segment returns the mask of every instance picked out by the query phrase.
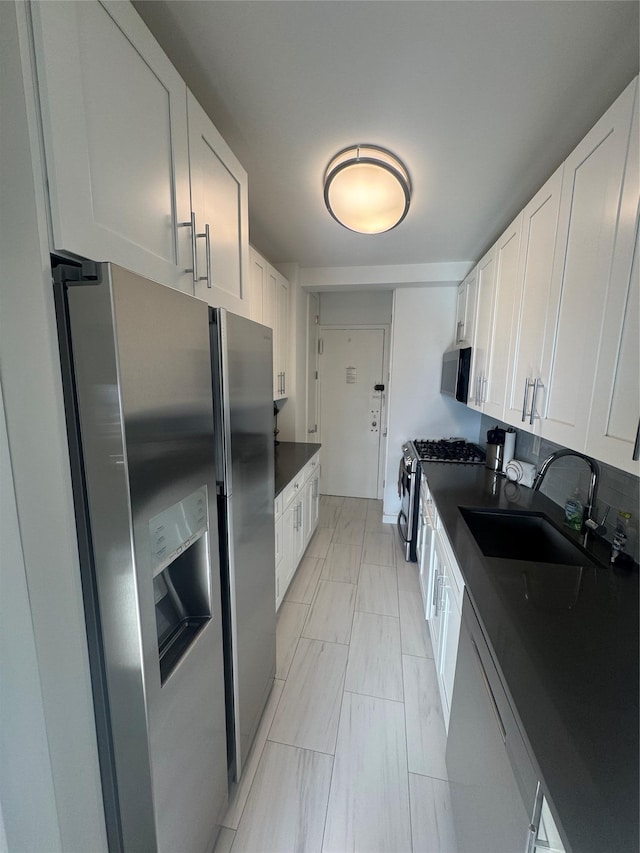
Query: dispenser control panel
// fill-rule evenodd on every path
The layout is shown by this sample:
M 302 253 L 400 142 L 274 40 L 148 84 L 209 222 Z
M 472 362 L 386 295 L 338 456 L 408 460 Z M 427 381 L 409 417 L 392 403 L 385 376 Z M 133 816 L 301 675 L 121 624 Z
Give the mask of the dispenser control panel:
M 157 575 L 178 556 L 197 540 L 208 527 L 207 498 L 207 487 L 203 486 L 193 493 L 152 518 L 149 523 L 153 576 Z

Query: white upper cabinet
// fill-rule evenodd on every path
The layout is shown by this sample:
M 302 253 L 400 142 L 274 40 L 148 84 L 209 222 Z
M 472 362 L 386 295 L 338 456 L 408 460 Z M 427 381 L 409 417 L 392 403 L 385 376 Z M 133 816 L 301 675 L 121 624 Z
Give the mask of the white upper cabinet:
M 289 319 L 289 282 L 280 274 L 276 272 L 275 283 L 275 311 L 274 334 L 274 372 L 277 384 L 277 397 L 288 397 L 292 391 L 288 369 L 289 335 L 288 323 Z
M 477 268 L 474 268 L 467 276 L 458 288 L 455 335 L 454 340 L 456 346 L 463 347 L 472 346 L 473 342 L 477 279 Z
M 517 272 L 522 226 L 522 214 L 520 214 L 499 239 L 495 247 L 495 279 L 492 298 L 491 331 L 487 367 L 487 381 L 484 388 L 483 399 L 483 413 L 502 421 L 504 413 L 508 374 L 508 363 L 512 337 L 513 312 L 517 286 Z
M 249 315 L 248 281 L 249 273 L 248 216 L 248 184 L 246 172 L 193 95 L 188 91 L 187 98 L 189 158 L 190 163 L 191 207 L 194 217 L 194 229 L 189 228 L 191 239 L 195 240 L 196 269 L 195 294 L 213 306 L 225 308 L 244 317 Z
M 274 379 L 273 390 L 274 400 L 290 395 L 288 370 L 290 339 L 288 326 L 289 308 L 289 282 L 252 247 L 250 247 L 249 304 L 250 318 L 264 324 L 273 330 L 273 373 Z
M 638 433 L 640 426 L 640 251 L 638 231 L 639 207 L 639 146 L 638 105 L 636 92 L 636 101 L 611 274 L 604 310 L 604 316 L 598 362 L 595 373 L 594 394 L 587 438 L 586 453 L 636 475 L 640 475 L 640 463 L 638 459 Z
M 550 341 L 556 328 L 546 408 L 541 433 L 548 439 L 574 449 L 584 450 L 605 307 L 608 297 L 616 236 L 620 220 L 622 192 L 637 81 L 634 80 L 573 152 L 565 162 L 546 337 Z M 608 389 L 597 388 L 597 394 L 607 393 Z
M 263 318 L 263 304 L 266 297 L 266 273 L 267 263 L 250 245 L 249 262 L 248 293 L 249 311 L 249 318 L 257 322 L 269 325 Z
M 123 2 L 72 2 L 61 0 L 31 4 L 52 224 L 52 248 L 99 260 L 108 260 L 166 284 L 191 291 L 189 235 L 179 224 L 189 220 L 190 209 L 185 84 L 131 5 Z
M 476 270 L 477 279 L 476 284 L 476 301 L 474 327 L 474 336 L 468 405 L 482 412 L 484 398 L 488 381 L 489 350 L 491 341 L 491 322 L 496 270 L 496 249 L 494 245 L 485 255 L 478 264 Z
M 504 420 L 522 429 L 539 432 L 541 421 L 535 412 L 544 407 L 546 390 L 548 382 L 551 347 L 545 345 L 545 332 L 551 285 L 554 254 L 557 232 L 563 167 L 561 166 L 539 191 L 525 208 L 522 215 L 522 232 L 518 266 L 515 307 L 510 351 Z M 536 409 L 532 409 L 535 390 Z

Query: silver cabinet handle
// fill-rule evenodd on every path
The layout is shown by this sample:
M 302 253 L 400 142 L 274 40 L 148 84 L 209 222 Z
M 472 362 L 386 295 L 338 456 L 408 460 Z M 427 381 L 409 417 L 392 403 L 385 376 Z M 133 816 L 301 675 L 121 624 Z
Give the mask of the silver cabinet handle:
M 435 576 L 433 585 L 432 600 L 432 607 L 436 607 L 436 593 L 439 575 L 439 574 L 436 568 L 435 572 Z M 437 614 L 437 608 L 436 611 Z
M 456 343 L 460 343 L 463 339 L 463 334 L 462 336 L 461 330 L 464 326 L 464 325 L 463 321 L 458 321 L 456 329 Z
M 194 283 L 198 281 L 197 266 L 197 249 L 196 240 L 197 236 L 196 231 L 195 213 L 191 211 L 190 221 L 178 223 L 178 227 L 189 227 L 191 230 L 191 245 L 192 267 L 183 271 L 186 273 L 191 273 Z
M 528 393 L 530 386 L 530 381 L 528 377 L 525 380 L 523 405 L 521 421 L 525 422 L 527 415 L 527 411 Z
M 488 380 L 489 379 L 485 378 L 481 380 L 481 401 L 479 402 L 483 403 L 486 402 L 487 397 L 486 393 L 488 384 Z
M 209 289 L 211 286 L 210 271 L 210 242 L 209 225 L 206 223 L 204 232 L 198 233 L 196 227 L 195 215 L 193 212 L 191 216 L 192 236 L 193 271 L 194 279 L 194 283 L 198 281 L 206 281 Z M 206 276 L 199 276 L 197 272 L 197 253 L 195 243 L 196 239 L 205 239 L 206 255 Z
M 635 461 L 638 461 L 640 457 L 640 421 L 639 419 L 638 428 L 636 434 L 635 442 L 634 447 L 632 459 Z
M 539 388 L 544 388 L 544 384 L 540 380 L 539 378 L 536 378 L 533 383 L 533 393 L 531 409 L 529 424 L 533 426 L 535 418 L 540 416 L 536 416 L 536 411 L 537 393 Z
M 210 225 L 207 223 L 205 226 L 205 235 L 206 269 L 206 276 L 204 277 L 207 283 L 207 288 L 212 289 L 211 257 Z
M 286 375 L 284 371 L 283 370 L 282 377 L 282 394 L 285 395 L 286 391 Z

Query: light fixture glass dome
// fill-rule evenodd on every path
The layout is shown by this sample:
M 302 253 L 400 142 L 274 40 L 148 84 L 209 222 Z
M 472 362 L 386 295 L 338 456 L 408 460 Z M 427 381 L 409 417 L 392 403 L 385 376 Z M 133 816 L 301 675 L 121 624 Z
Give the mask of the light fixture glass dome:
M 372 145 L 355 145 L 342 150 L 328 164 L 324 178 L 324 198 L 329 212 L 343 226 L 353 231 L 368 234 L 382 233 L 396 227 L 405 217 L 409 208 L 411 193 L 410 179 L 404 164 L 390 152 L 383 148 Z

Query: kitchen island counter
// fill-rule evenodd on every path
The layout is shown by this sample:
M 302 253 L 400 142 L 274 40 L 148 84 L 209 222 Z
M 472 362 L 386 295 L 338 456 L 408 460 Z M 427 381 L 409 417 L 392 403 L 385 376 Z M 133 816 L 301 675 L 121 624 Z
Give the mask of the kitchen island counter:
M 543 495 L 508 481 L 481 466 L 423 462 L 423 468 L 443 526 L 450 541 L 545 794 L 571 853 L 631 853 L 638 850 L 638 572 L 614 570 L 608 563 L 608 547 L 596 541 L 583 567 L 539 563 L 483 556 L 458 507 L 541 512 L 562 530 L 563 510 Z
M 276 497 L 304 466 L 321 448 L 321 444 L 317 443 L 287 442 L 282 441 L 275 446 L 275 493 Z

